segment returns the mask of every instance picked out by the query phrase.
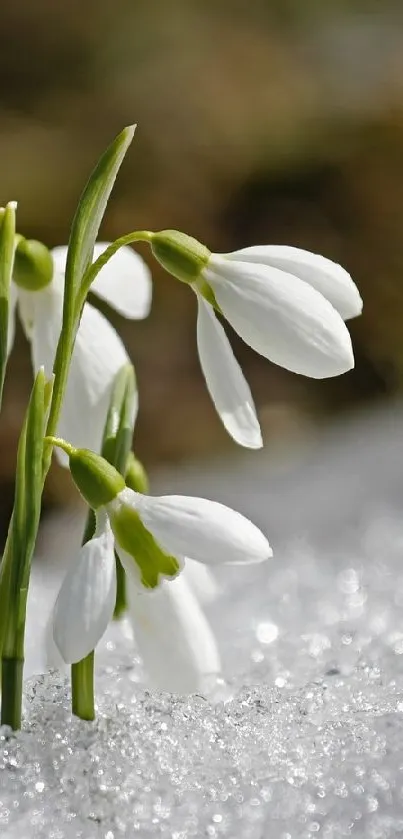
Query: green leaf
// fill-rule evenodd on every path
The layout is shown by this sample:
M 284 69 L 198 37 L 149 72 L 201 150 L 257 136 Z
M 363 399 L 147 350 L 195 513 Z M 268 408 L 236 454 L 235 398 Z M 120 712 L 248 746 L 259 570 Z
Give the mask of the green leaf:
M 116 377 L 112 393 L 103 437 L 102 452 L 103 456 L 124 476 L 131 449 L 134 424 L 137 411 L 138 400 L 135 373 L 133 365 L 127 364 L 121 368 Z M 117 580 L 117 590 L 114 614 L 115 619 L 119 618 L 126 609 L 126 589 L 125 572 L 116 553 L 115 555 Z
M 47 433 L 51 437 L 56 433 L 64 396 L 77 327 L 86 296 L 80 293 L 82 278 L 92 260 L 94 246 L 107 203 L 118 172 L 134 134 L 135 126 L 129 126 L 122 131 L 101 158 L 94 170 L 83 192 L 72 224 L 67 257 L 64 291 L 62 327 L 56 351 L 53 370 L 55 378 L 52 401 L 50 406 Z M 47 444 L 44 449 L 43 472 L 45 477 L 50 467 L 53 446 Z
M 5 640 L 3 654 L 23 656 L 26 604 L 31 564 L 40 517 L 43 482 L 42 477 L 42 460 L 46 407 L 49 386 L 46 381 L 44 371 L 41 367 L 35 379 L 19 442 L 17 458 L 15 497 L 8 551 L 5 558 L 7 565 L 0 587 L 0 601 L 4 602 L 4 597 L 7 596 L 8 606 L 8 618 L 5 630 Z M 7 586 L 8 592 L 4 591 L 3 584 Z
M 43 484 L 42 473 L 42 464 L 43 442 L 45 427 L 47 406 L 51 384 L 45 377 L 44 369 L 40 367 L 35 380 L 27 412 L 24 471 L 25 475 L 25 522 L 24 526 L 26 542 L 26 552 L 32 555 L 34 547 L 41 509 L 41 500 Z
M 0 408 L 1 404 L 7 363 L 8 353 L 8 338 L 9 304 L 10 291 L 13 269 L 15 246 L 15 226 L 16 202 L 9 202 L 4 210 L 1 221 L 0 234 Z
M 129 126 L 122 131 L 101 157 L 92 174 L 82 194 L 72 225 L 67 258 L 65 283 L 66 287 L 66 295 L 70 289 L 73 300 L 86 270 L 92 261 L 94 247 L 98 233 L 115 180 L 128 148 L 134 136 L 135 126 Z
M 109 406 L 104 432 L 102 447 L 102 455 L 107 460 L 124 476 L 126 468 L 127 459 L 131 448 L 134 424 L 137 411 L 137 393 L 135 373 L 132 363 L 122 367 L 116 377 Z

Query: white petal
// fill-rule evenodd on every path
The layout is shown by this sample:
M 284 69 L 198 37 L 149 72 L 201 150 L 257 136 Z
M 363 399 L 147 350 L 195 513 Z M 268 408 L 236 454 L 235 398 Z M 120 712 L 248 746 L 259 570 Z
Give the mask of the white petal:
M 44 649 L 44 653 L 46 657 L 46 666 L 42 672 L 45 672 L 50 669 L 65 670 L 67 665 L 55 641 L 54 634 L 54 613 L 52 613 L 45 627 L 43 638 Z
M 52 249 L 51 253 L 52 253 L 53 260 L 55 272 L 64 276 L 66 267 L 68 247 L 66 244 L 62 246 L 58 246 Z
M 206 604 L 215 600 L 218 595 L 220 588 L 217 581 L 208 567 L 191 559 L 186 558 L 181 576 L 185 579 L 187 583 L 201 604 Z
M 132 248 L 126 246 L 121 248 L 101 270 L 92 286 L 91 291 L 103 299 L 118 312 L 127 318 L 134 319 L 141 319 L 147 316 L 151 307 L 152 289 L 151 274 L 145 262 Z M 67 246 L 58 246 L 52 250 L 53 258 L 56 272 L 65 273 L 67 254 Z M 104 252 L 109 243 L 99 243 L 95 243 L 93 262 Z
M 200 362 L 211 398 L 226 429 L 236 442 L 243 446 L 251 448 L 262 448 L 262 441 L 260 429 L 251 392 L 240 367 L 233 354 L 231 346 L 222 326 L 218 321 L 211 306 L 198 294 L 197 344 Z
M 225 255 L 228 259 L 243 262 L 258 263 L 274 267 L 296 276 L 310 285 L 322 294 L 334 307 L 344 319 L 352 318 L 361 314 L 363 303 L 357 287 L 348 273 L 342 266 L 321 255 L 291 246 L 257 246 L 246 248 Z
M 272 556 L 272 551 L 265 536 L 253 523 L 239 513 L 221 504 L 206 499 L 183 496 L 171 496 L 153 497 L 140 495 L 126 489 L 119 494 L 119 499 L 124 503 L 132 504 L 140 516 L 145 526 L 165 550 L 178 557 L 188 556 L 197 561 L 210 565 L 217 565 L 226 563 L 239 564 L 264 561 Z
M 155 590 L 151 592 L 141 591 L 131 584 L 128 585 L 129 604 L 129 614 L 133 627 L 136 643 L 152 686 L 158 689 L 181 694 L 203 691 L 208 685 L 210 680 L 220 672 L 220 660 L 213 633 L 197 601 L 182 576 L 170 581 L 165 581 Z
M 27 338 L 31 343 L 31 350 L 34 372 L 37 372 L 40 366 L 44 366 L 46 376 L 51 377 L 56 347 L 60 331 L 62 318 L 63 290 L 59 285 L 52 284 L 40 292 L 33 292 L 19 291 L 19 308 L 20 318 Z
M 152 294 L 151 272 L 144 261 L 131 247 L 122 247 L 101 270 L 91 287 L 91 291 L 106 301 L 118 312 L 128 319 L 141 319 L 146 317 L 150 311 Z M 94 250 L 94 261 L 107 247 L 107 243 L 96 243 Z
M 115 376 L 121 368 L 129 360 L 123 344 L 117 333 L 105 317 L 90 305 L 86 303 L 83 313 L 74 348 L 66 391 L 57 433 L 76 446 L 100 452 L 104 427 Z M 53 293 L 36 293 L 35 316 L 32 338 L 32 354 L 35 371 L 43 364 L 47 375 L 51 372 L 61 324 L 62 308 L 62 297 L 56 288 Z M 67 467 L 68 460 L 64 452 L 57 448 L 56 455 L 61 463 Z
M 115 377 L 121 368 L 129 359 L 123 344 L 117 333 L 104 316 L 89 304 L 85 304 L 83 313 L 74 348 L 65 396 L 58 429 L 59 434 L 74 445 L 100 452 L 104 428 Z M 134 414 L 138 413 L 136 404 Z
M 13 282 L 11 282 L 9 295 L 8 308 L 8 323 L 7 346 L 7 354 L 9 355 L 12 349 L 14 343 L 15 333 L 15 319 L 16 309 L 18 294 L 17 288 Z
M 240 337 L 256 351 L 273 362 L 293 372 L 319 379 L 335 376 L 345 372 L 355 365 L 349 333 L 341 317 L 327 300 L 307 283 L 283 271 L 265 266 L 230 261 L 215 255 L 210 259 L 210 266 L 205 272 L 205 278 L 213 289 L 218 303 L 224 314 Z
M 113 535 L 106 517 L 99 521 L 95 536 L 81 548 L 78 557 L 65 576 L 54 608 L 53 623 L 53 635 L 55 643 L 65 663 L 74 663 L 82 659 L 94 649 L 103 635 L 113 615 L 116 596 L 116 578 Z

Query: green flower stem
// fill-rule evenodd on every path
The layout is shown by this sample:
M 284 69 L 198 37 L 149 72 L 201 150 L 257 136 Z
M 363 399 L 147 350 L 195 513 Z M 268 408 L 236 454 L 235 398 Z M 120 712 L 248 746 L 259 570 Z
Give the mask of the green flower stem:
M 82 719 L 91 721 L 95 719 L 94 692 L 94 650 L 83 659 L 78 662 L 71 665 L 72 713 Z M 95 530 L 95 514 L 93 510 L 89 508 L 86 524 L 82 541 L 82 546 L 93 537 Z
M 112 392 L 103 434 L 102 449 L 102 457 L 123 476 L 127 468 L 133 432 L 133 408 L 136 397 L 136 382 L 134 369 L 131 363 L 123 366 L 116 376 Z M 93 676 L 94 658 L 93 654 L 72 666 L 72 707 L 73 713 L 87 720 L 89 709 L 94 707 L 94 699 L 90 700 L 90 692 L 93 688 Z M 117 593 L 114 616 L 118 617 L 126 610 L 126 591 L 124 571 L 117 556 L 116 559 Z M 93 537 L 95 530 L 95 514 L 93 510 L 89 509 L 85 530 L 82 542 L 83 545 Z
M 126 486 L 139 493 L 146 494 L 149 489 L 148 479 L 143 466 L 137 459 L 131 450 L 126 458 L 125 477 Z M 120 618 L 127 608 L 126 575 L 122 565 L 118 556 L 115 553 L 116 563 L 117 586 L 116 601 L 114 615 L 115 620 Z M 122 463 L 117 467 L 123 473 Z
M 126 581 L 126 575 L 119 558 L 115 553 L 116 571 L 116 581 L 117 585 L 116 592 L 116 599 L 114 612 L 113 616 L 115 620 L 119 619 L 123 615 L 127 608 Z
M 21 724 L 24 656 L 24 648 L 27 590 L 19 588 L 16 592 L 14 602 L 17 614 L 16 620 L 9 619 L 1 664 L 1 693 L 2 697 L 1 708 L 1 725 L 8 725 L 14 730 L 19 729 Z
M 76 310 L 76 315 L 79 317 L 86 298 L 91 286 L 99 272 L 117 252 L 123 246 L 141 242 L 151 242 L 154 235 L 151 231 L 135 231 L 119 238 L 109 245 L 105 250 L 87 270 L 83 278 L 80 289 L 77 295 Z
M 20 729 L 21 725 L 22 692 L 23 684 L 23 674 L 24 658 L 13 658 L 3 657 L 2 661 L 1 676 L 2 701 L 1 708 L 1 725 L 8 725 L 14 730 Z
M 95 718 L 94 693 L 94 650 L 85 657 L 85 658 L 71 666 L 72 698 L 72 713 L 80 718 L 84 720 L 93 721 Z

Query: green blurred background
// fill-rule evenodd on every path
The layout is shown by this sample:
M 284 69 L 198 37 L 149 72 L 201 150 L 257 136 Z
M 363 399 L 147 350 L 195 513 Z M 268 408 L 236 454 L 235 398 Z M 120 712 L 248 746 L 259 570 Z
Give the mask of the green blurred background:
M 17 199 L 19 230 L 52 246 L 67 242 L 71 218 L 86 177 L 104 148 L 126 123 L 136 121 L 139 126 L 107 213 L 101 237 L 108 240 L 136 228 L 180 228 L 204 241 L 215 252 L 258 243 L 288 243 L 322 253 L 348 267 L 364 297 L 364 316 L 350 323 L 356 354 L 356 371 L 333 381 L 314 382 L 290 374 L 261 359 L 232 335 L 234 347 L 254 391 L 266 439 L 285 439 L 314 418 L 320 420 L 360 403 L 398 394 L 403 383 L 403 10 L 402 0 L 251 0 L 172 0 L 168 2 L 125 0 L 15 0 L 2 6 L 0 29 L 0 203 Z M 139 380 L 141 407 L 136 438 L 137 453 L 149 464 L 234 451 L 208 398 L 196 356 L 194 296 L 152 264 L 155 282 L 153 314 L 143 323 L 129 323 L 112 316 L 133 355 Z M 10 365 L 0 435 L 3 520 L 7 518 L 11 504 L 16 442 L 31 381 L 28 347 L 20 332 Z M 48 492 L 48 502 L 59 502 L 65 495 L 65 481 L 55 468 Z

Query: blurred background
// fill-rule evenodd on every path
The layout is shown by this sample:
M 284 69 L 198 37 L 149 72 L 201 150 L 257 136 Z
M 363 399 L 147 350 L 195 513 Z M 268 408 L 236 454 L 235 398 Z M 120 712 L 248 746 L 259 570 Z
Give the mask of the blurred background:
M 42 239 L 48 246 L 67 243 L 70 223 L 81 189 L 100 153 L 127 122 L 138 122 L 135 139 L 118 180 L 101 233 L 108 240 L 136 228 L 180 228 L 203 241 L 216 252 L 259 243 L 290 244 L 319 252 L 343 264 L 350 271 L 364 297 L 364 315 L 350 324 L 355 349 L 356 370 L 338 379 L 316 382 L 293 375 L 262 360 L 232 334 L 234 348 L 254 392 L 266 441 L 280 446 L 306 429 L 357 406 L 399 395 L 403 382 L 403 12 L 402 0 L 224 0 L 176 0 L 141 3 L 134 0 L 68 0 L 14 0 L 3 7 L 0 26 L 0 203 L 17 199 L 19 229 L 26 237 Z M 196 354 L 194 299 L 183 286 L 171 280 L 153 263 L 154 305 L 149 320 L 131 324 L 110 315 L 128 345 L 136 367 L 142 399 L 135 444 L 139 455 L 151 467 L 217 454 L 234 458 L 237 449 L 223 430 L 205 389 Z M 1 529 L 9 517 L 12 500 L 16 444 L 31 381 L 28 347 L 20 331 L 11 361 L 0 427 Z M 67 496 L 65 475 L 54 467 L 47 493 L 47 506 L 61 505 Z

